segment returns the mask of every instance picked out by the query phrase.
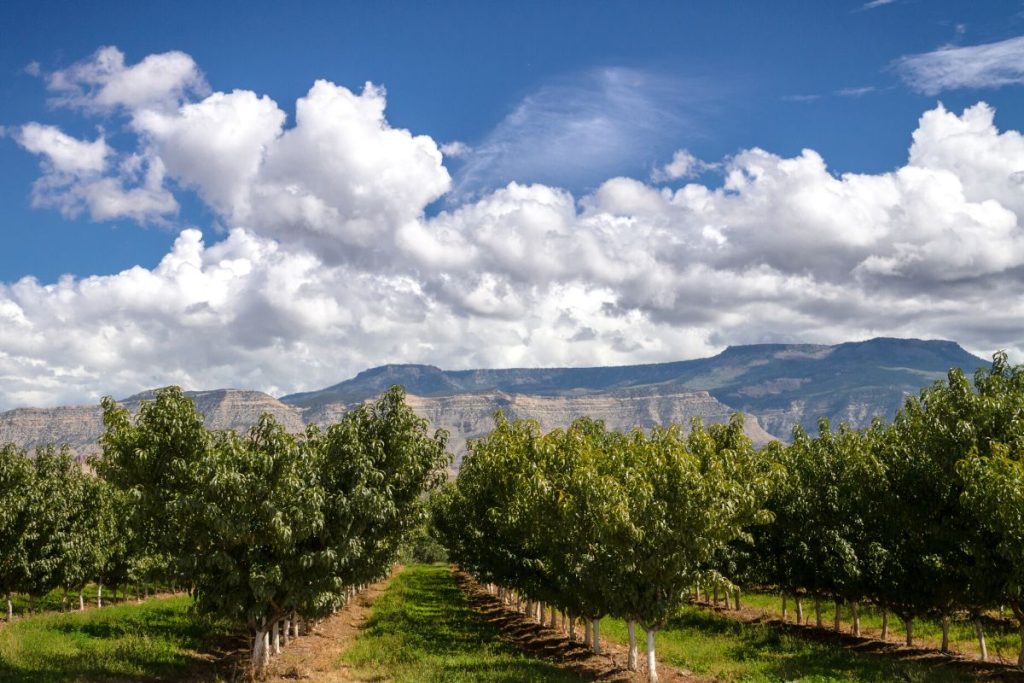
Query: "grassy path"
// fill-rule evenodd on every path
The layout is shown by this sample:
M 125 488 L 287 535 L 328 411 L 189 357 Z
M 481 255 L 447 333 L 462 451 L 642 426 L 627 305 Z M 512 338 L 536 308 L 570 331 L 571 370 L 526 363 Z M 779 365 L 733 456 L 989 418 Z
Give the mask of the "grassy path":
M 224 623 L 199 621 L 187 614 L 191 600 L 187 595 L 168 598 L 154 598 L 140 604 L 125 604 L 73 613 L 46 614 L 18 620 L 0 628 L 0 680 L 4 683 L 38 683 L 110 681 L 216 680 L 218 655 L 207 654 L 230 635 L 230 629 Z
M 387 589 L 374 603 L 370 617 L 352 645 L 341 654 L 339 664 L 350 666 L 351 681 L 368 681 L 474 683 L 548 682 L 579 681 L 576 677 L 541 659 L 530 657 L 500 638 L 496 627 L 488 623 L 471 607 L 446 566 L 411 565 L 396 576 Z

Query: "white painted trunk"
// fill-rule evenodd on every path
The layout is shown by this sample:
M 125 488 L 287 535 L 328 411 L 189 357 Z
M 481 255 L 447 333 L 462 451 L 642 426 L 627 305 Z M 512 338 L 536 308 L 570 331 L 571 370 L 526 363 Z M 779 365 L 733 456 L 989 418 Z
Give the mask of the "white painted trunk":
M 627 627 L 629 640 L 627 670 L 637 672 L 638 646 L 636 636 L 636 622 L 630 619 L 627 623 Z
M 251 659 L 251 666 L 255 675 L 259 678 L 267 665 L 269 656 L 266 638 L 266 627 L 261 627 L 257 631 L 253 640 L 253 645 Z
M 272 626 L 272 637 L 273 653 L 275 656 L 280 655 L 280 620 L 275 619 Z
M 576 642 L 576 617 L 572 612 L 568 612 L 568 638 L 570 642 Z
M 80 591 L 79 596 L 79 611 L 84 611 L 85 608 L 84 593 Z
M 655 629 L 646 629 L 647 645 L 648 682 L 652 683 L 657 683 L 658 679 L 656 662 L 655 645 Z
M 13 619 L 13 606 L 11 596 L 9 593 L 6 597 L 7 613 L 7 622 L 11 622 Z
M 980 618 L 976 618 L 975 621 L 976 630 L 979 642 L 980 656 L 982 662 L 987 662 L 988 660 L 987 646 L 986 641 L 983 624 Z
M 592 649 L 595 654 L 601 654 L 600 631 L 600 619 L 594 619 L 592 629 L 593 640 Z
M 860 637 L 861 633 L 861 627 L 859 613 L 859 603 L 856 601 L 851 601 L 851 614 L 853 622 L 852 632 L 855 637 Z
M 102 608 L 103 605 L 102 600 L 102 596 L 103 586 L 102 582 L 99 582 L 97 588 L 97 594 L 96 599 L 98 608 Z
M 738 612 L 741 608 L 741 602 L 740 600 L 741 596 L 741 592 L 739 588 L 737 588 L 734 595 L 735 603 L 735 608 Z
M 283 641 L 284 646 L 288 646 L 290 642 L 291 628 L 291 621 L 289 617 L 284 620 Z
M 591 629 L 592 625 L 592 621 L 588 618 L 584 618 L 584 642 L 589 648 L 592 640 L 592 633 Z
M 269 666 L 270 658 L 270 634 L 269 629 L 264 628 L 262 635 L 261 658 L 261 666 L 260 670 L 261 672 L 265 671 L 267 666 Z

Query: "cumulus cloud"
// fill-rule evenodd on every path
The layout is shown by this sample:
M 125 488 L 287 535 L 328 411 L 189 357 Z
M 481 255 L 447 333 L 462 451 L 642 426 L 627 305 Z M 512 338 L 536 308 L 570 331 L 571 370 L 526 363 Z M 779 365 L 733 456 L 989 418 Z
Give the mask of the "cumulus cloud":
M 912 136 L 906 163 L 885 174 L 835 173 L 814 149 L 787 158 L 753 147 L 714 164 L 716 183 L 693 182 L 694 173 L 711 168 L 682 149 L 657 173 L 673 187 L 627 177 L 610 177 L 582 196 L 542 182 L 511 182 L 428 216 L 424 208 L 453 189 L 439 145 L 429 137 L 389 126 L 384 90 L 368 83 L 359 93 L 322 80 L 298 101 L 292 126 L 277 102 L 247 90 L 196 96 L 173 105 L 121 105 L 111 116 L 124 117 L 138 138 L 134 150 L 113 150 L 104 135 L 79 140 L 44 124 L 27 124 L 16 131 L 18 142 L 41 159 L 40 195 L 67 212 L 88 210 L 95 219 L 131 215 L 141 220 L 177 207 L 171 189 L 194 191 L 227 230 L 217 243 L 194 229 L 184 230 L 158 267 L 48 283 L 28 278 L 0 286 L 0 407 L 92 400 L 102 393 L 124 394 L 173 381 L 190 387 L 241 386 L 281 393 L 324 386 L 369 366 L 389 362 L 425 362 L 453 368 L 652 362 L 707 355 L 730 343 L 774 341 L 835 342 L 883 334 L 957 339 L 978 352 L 1018 347 L 1024 310 L 1024 242 L 1019 218 L 1024 212 L 1024 136 L 996 127 L 994 110 L 982 102 L 957 114 L 939 106 L 923 114 Z
M 64 69 L 53 72 L 47 79 L 47 87 L 53 94 L 52 102 L 61 105 L 101 111 L 123 107 L 131 110 L 156 107 L 172 107 L 189 94 L 201 94 L 209 90 L 205 80 L 191 56 L 179 51 L 150 55 L 137 64 L 125 66 L 125 54 L 115 47 L 108 46 L 101 48 L 89 58 Z M 35 73 L 41 72 L 36 66 Z
M 895 62 L 895 68 L 906 83 L 923 94 L 934 95 L 946 90 L 973 88 L 993 88 L 1024 83 L 1024 35 L 997 42 L 964 47 L 948 46 L 927 53 L 905 56 Z

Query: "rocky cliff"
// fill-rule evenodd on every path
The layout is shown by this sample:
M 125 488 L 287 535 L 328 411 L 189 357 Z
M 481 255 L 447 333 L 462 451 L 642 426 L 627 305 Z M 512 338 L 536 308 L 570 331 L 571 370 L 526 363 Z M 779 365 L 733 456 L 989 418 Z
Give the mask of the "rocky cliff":
M 732 347 L 711 358 L 660 364 L 594 368 L 565 368 L 447 371 L 424 365 L 390 365 L 364 371 L 353 378 L 324 389 L 276 399 L 261 392 L 233 390 L 190 392 L 211 429 L 247 430 L 266 411 L 295 433 L 309 423 L 330 424 L 353 406 L 372 399 L 394 384 L 405 385 L 414 411 L 451 432 L 453 451 L 463 453 L 466 439 L 484 434 L 491 428 L 493 413 L 500 408 L 510 416 L 537 419 L 545 430 L 566 425 L 581 414 L 604 420 L 611 429 L 628 429 L 675 422 L 686 424 L 697 415 L 709 423 L 725 421 L 734 410 L 747 414 L 747 434 L 758 444 L 774 438 L 788 439 L 794 425 L 813 431 L 820 416 L 864 428 L 876 417 L 890 419 L 908 395 L 944 376 L 952 366 L 970 372 L 986 363 L 952 342 L 883 338 L 831 346 L 770 344 Z M 23 408 L 0 414 L 0 443 L 12 442 L 29 447 L 45 443 L 68 443 L 79 453 L 95 452 L 103 423 L 98 405 L 46 409 Z M 132 410 L 153 392 L 145 392 L 121 402 Z
M 103 431 L 102 411 L 99 405 L 49 408 L 23 408 L 0 413 L 0 444 L 11 442 L 30 449 L 50 443 L 70 445 L 75 452 L 83 457 L 99 451 L 98 440 Z M 225 429 L 246 430 L 254 424 L 264 412 L 269 412 L 291 431 L 300 432 L 305 426 L 300 411 L 262 392 L 222 389 L 222 390 L 186 392 L 196 403 L 198 409 L 205 417 L 206 427 L 217 430 Z M 154 392 L 149 391 L 119 401 L 123 405 L 135 413 L 141 400 L 153 398 Z

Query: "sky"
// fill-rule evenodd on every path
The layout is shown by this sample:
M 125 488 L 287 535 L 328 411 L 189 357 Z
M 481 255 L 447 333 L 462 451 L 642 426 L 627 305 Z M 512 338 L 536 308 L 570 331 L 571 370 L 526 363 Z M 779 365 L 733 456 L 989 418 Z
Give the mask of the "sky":
M 1003 348 L 1024 361 L 1024 7 L 1022 1 L 842 0 L 822 2 L 268 2 L 84 3 L 8 0 L 0 12 L 0 409 L 90 402 L 162 385 L 252 388 L 278 395 L 327 386 L 384 363 L 426 363 L 449 369 L 630 364 L 703 357 L 747 343 L 834 343 L 883 336 L 953 339 L 983 357 Z

